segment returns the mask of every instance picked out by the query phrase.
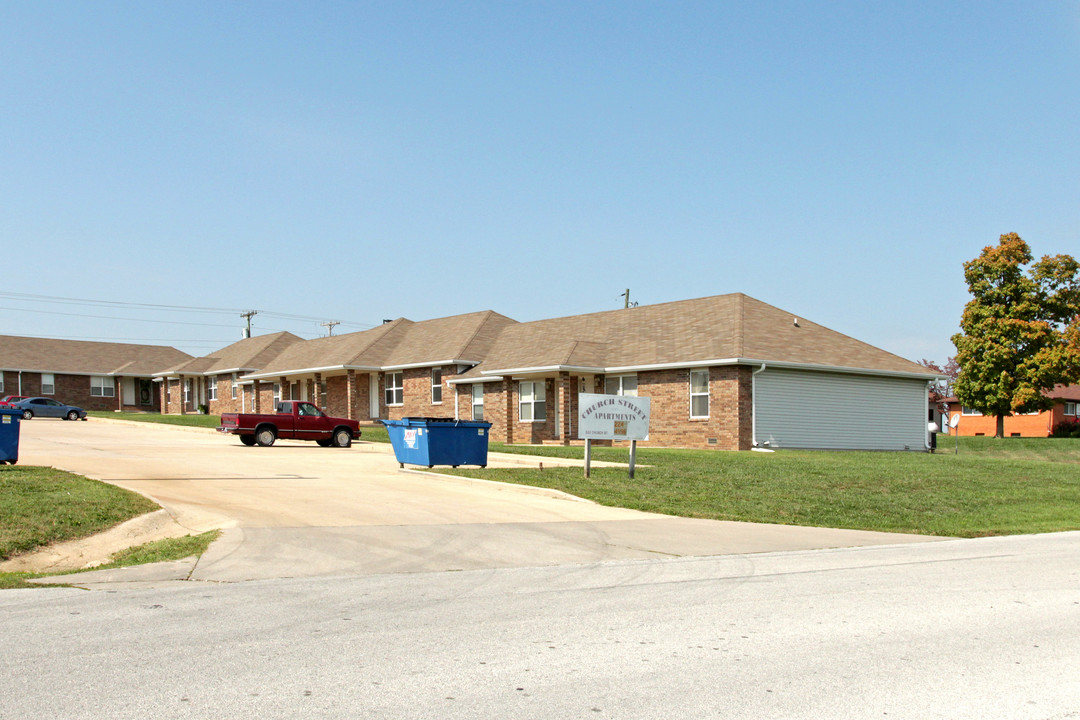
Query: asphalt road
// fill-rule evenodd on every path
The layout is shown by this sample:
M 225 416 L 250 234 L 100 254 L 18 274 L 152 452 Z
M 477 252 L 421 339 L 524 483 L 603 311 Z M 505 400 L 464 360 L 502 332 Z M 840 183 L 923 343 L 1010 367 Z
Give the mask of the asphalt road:
M 931 718 L 996 720 L 1080 718 L 1080 533 L 1064 533 L 866 548 L 655 560 L 620 560 L 572 566 L 270 580 L 239 583 L 192 582 L 99 591 L 59 588 L 0 592 L 0 717 L 5 718 L 579 718 Z

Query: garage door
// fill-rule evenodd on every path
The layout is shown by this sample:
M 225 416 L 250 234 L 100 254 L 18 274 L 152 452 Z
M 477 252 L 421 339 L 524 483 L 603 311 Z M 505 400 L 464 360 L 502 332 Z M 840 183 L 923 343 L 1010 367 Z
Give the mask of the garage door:
M 927 414 L 927 382 L 921 379 L 892 378 L 768 368 L 755 376 L 755 435 L 759 444 L 769 441 L 771 447 L 796 448 L 890 450 L 921 450 L 925 449 Z

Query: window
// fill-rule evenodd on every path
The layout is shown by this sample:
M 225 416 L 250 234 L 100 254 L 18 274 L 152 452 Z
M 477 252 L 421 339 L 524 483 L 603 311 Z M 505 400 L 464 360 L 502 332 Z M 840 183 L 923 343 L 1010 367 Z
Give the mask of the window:
M 237 399 L 238 393 L 238 373 L 232 373 L 231 388 L 231 396 L 233 400 Z
M 690 418 L 709 418 L 709 370 L 692 370 L 690 373 Z
M 621 375 L 619 376 L 608 376 L 605 380 L 605 394 L 625 396 L 637 396 L 637 375 Z
M 403 372 L 386 373 L 385 378 L 386 385 L 385 388 L 385 405 L 403 405 Z
M 4 392 L 4 375 L 3 371 L 0 371 L 0 393 Z
M 55 381 L 53 373 L 41 373 L 41 393 L 44 395 L 50 395 L 55 394 Z
M 1064 414 L 1068 416 L 1077 416 L 1077 402 L 1065 402 Z
M 105 376 L 91 376 L 90 382 L 91 384 L 90 393 L 92 397 L 115 397 L 115 384 L 113 378 Z
M 969 416 L 981 416 L 982 414 L 981 412 L 971 408 L 962 405 L 962 414 Z
M 297 412 L 299 416 L 322 417 L 324 414 L 316 407 L 310 403 L 306 402 L 299 403 Z M 284 405 L 288 410 L 288 404 Z
M 217 378 L 212 376 L 206 378 L 207 386 L 207 397 L 208 401 L 217 401 Z
M 519 420 L 525 422 L 540 422 L 546 420 L 545 381 L 532 382 L 522 381 L 519 385 Z
M 431 400 L 433 404 L 441 404 L 442 400 L 442 373 L 441 368 L 433 368 L 431 371 Z
M 191 391 L 191 379 L 185 379 L 183 386 L 183 401 L 185 404 L 190 403 Z
M 278 404 L 281 400 L 281 383 L 273 383 L 273 402 Z
M 475 383 L 471 386 L 472 398 L 472 421 L 483 421 L 483 402 L 484 387 L 482 383 Z

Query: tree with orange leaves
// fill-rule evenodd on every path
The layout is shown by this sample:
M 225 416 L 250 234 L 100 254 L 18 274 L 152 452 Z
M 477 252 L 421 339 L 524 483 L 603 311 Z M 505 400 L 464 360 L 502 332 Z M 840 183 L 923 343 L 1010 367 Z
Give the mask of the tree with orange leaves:
M 978 257 L 964 264 L 966 282 L 973 297 L 966 305 L 960 324 L 962 332 L 952 336 L 961 370 L 953 389 L 963 405 L 996 417 L 996 437 L 1004 437 L 1004 418 L 1009 415 L 1048 409 L 1054 403 L 1044 395 L 1056 385 L 1080 381 L 1080 265 L 1069 255 L 1045 256 L 1027 268 L 1033 257 L 1028 245 L 1015 232 L 1000 236 L 998 246 L 986 246 Z

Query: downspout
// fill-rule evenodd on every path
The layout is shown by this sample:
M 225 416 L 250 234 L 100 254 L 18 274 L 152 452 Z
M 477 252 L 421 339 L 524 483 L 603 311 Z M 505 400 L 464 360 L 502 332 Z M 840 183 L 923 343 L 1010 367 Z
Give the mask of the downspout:
M 23 371 L 19 369 L 18 374 L 18 395 L 23 396 L 22 381 L 22 377 Z
M 454 417 L 455 421 L 460 421 L 459 404 L 459 394 L 457 391 L 457 386 L 448 384 L 447 382 L 447 386 L 453 391 L 454 395 L 455 414 Z
M 766 363 L 762 362 L 761 367 L 752 372 L 752 447 L 758 447 L 759 445 L 757 438 L 756 417 L 756 376 L 766 369 Z
M 926 429 L 924 439 L 924 444 L 926 452 L 931 452 L 932 448 L 930 438 L 931 433 L 930 428 L 930 423 L 928 420 L 925 424 Z M 926 394 L 928 398 L 932 387 L 936 384 L 936 381 L 927 381 Z M 924 422 L 926 417 L 926 413 L 924 410 L 923 416 Z

